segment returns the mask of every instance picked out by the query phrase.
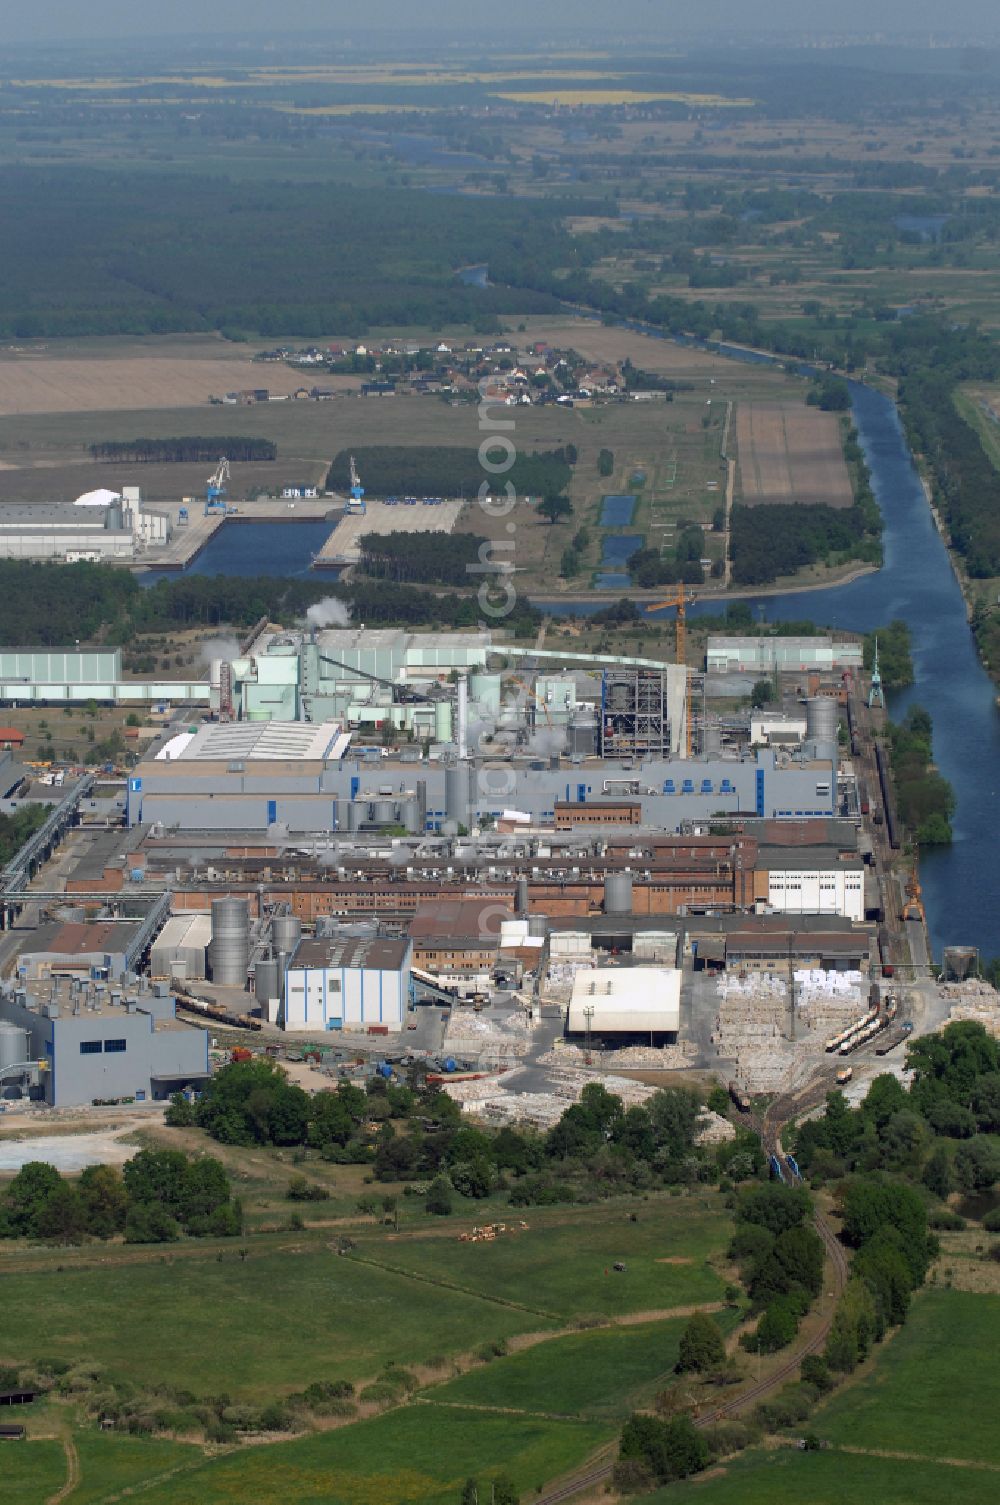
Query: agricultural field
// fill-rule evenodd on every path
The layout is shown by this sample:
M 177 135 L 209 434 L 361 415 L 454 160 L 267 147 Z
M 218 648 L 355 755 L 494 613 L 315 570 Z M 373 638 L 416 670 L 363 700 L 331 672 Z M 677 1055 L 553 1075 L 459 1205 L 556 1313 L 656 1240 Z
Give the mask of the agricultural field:
M 216 340 L 206 347 L 194 341 L 190 352 L 184 350 L 185 340 L 174 340 L 161 345 L 151 340 L 149 351 L 113 356 L 94 350 L 89 358 L 50 353 L 31 346 L 0 350 L 0 417 L 55 413 L 173 409 L 208 403 L 211 396 L 222 397 L 226 392 L 260 387 L 285 396 L 316 384 L 316 375 L 278 363 L 254 364 L 245 349 Z M 323 374 L 322 385 L 346 390 L 359 386 L 355 380 Z M 213 408 L 212 415 L 217 421 L 231 410 L 225 407 L 221 415 Z
M 795 502 L 845 508 L 853 506 L 853 493 L 843 451 L 840 419 L 836 415 L 800 404 L 751 402 L 738 405 L 736 416 L 738 499 L 749 506 Z

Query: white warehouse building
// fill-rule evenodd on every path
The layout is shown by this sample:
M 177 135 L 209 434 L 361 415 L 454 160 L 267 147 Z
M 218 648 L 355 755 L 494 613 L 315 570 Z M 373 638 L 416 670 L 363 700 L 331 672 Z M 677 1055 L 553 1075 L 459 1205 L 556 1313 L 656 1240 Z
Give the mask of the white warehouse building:
M 856 862 L 841 861 L 833 853 L 826 862 L 814 851 L 803 853 L 774 854 L 768 861 L 768 907 L 783 914 L 839 915 L 855 923 L 865 919 L 865 867 L 860 857 Z
M 606 1036 L 611 1035 L 640 1037 L 675 1036 L 679 1030 L 681 971 L 672 967 L 637 966 L 614 966 L 576 971 L 568 1013 L 567 1030 L 568 1034 Z
M 284 982 L 284 1006 L 280 1018 L 286 1031 L 317 1032 L 348 1030 L 395 1033 L 402 1030 L 409 999 L 412 946 L 407 939 L 370 938 L 308 939 L 300 942 L 287 969 Z

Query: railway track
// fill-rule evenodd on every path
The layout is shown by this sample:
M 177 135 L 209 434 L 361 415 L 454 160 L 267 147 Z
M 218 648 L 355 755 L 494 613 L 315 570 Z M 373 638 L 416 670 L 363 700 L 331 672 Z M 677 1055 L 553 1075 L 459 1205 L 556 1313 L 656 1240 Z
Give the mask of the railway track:
M 771 1393 L 798 1371 L 803 1359 L 823 1348 L 832 1325 L 834 1308 L 808 1340 L 798 1344 L 778 1368 L 728 1401 L 693 1418 L 694 1427 L 705 1428 L 736 1414 Z M 833 1084 L 833 1072 L 824 1070 L 820 1077 L 810 1082 L 797 1092 L 780 1096 L 769 1105 L 759 1131 L 765 1152 L 783 1159 L 780 1142 L 782 1130 L 792 1118 L 822 1102 Z M 538 1497 L 535 1505 L 554 1505 L 606 1483 L 614 1471 L 613 1445 L 603 1450 L 587 1470 Z M 813 1216 L 813 1226 L 825 1247 L 833 1273 L 835 1293 L 838 1299 L 848 1281 L 849 1268 L 845 1252 L 825 1218 L 819 1212 Z

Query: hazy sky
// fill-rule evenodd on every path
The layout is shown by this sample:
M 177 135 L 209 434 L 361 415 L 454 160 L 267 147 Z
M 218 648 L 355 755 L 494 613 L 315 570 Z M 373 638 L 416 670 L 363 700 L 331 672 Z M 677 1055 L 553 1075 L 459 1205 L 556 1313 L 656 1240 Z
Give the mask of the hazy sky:
M 779 32 L 783 30 L 938 32 L 1000 35 L 1000 7 L 995 0 L 855 0 L 715 0 L 531 0 L 280 0 L 109 0 L 0 0 L 0 42 L 141 37 L 161 35 L 273 33 L 324 30 L 348 38 L 357 29 L 450 31 L 457 41 L 484 34 L 499 42 L 512 31 L 539 30 L 547 36 L 574 36 L 590 30 L 670 35 L 679 31 L 730 27 L 742 33 L 759 28 Z

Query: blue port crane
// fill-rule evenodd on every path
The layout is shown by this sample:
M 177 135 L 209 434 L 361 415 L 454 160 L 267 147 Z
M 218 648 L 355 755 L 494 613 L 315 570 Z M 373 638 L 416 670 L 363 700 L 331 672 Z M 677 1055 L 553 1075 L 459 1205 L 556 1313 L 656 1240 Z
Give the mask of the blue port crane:
M 216 470 L 208 480 L 206 493 L 205 516 L 217 512 L 225 513 L 227 509 L 226 493 L 230 475 L 229 463 L 227 458 L 223 457 L 219 460 Z
M 350 498 L 347 510 L 351 513 L 366 515 L 366 505 L 364 499 L 364 489 L 361 484 L 354 457 L 350 456 Z

